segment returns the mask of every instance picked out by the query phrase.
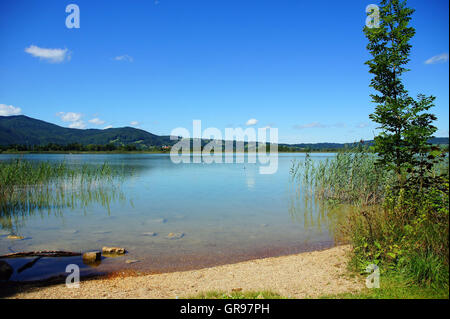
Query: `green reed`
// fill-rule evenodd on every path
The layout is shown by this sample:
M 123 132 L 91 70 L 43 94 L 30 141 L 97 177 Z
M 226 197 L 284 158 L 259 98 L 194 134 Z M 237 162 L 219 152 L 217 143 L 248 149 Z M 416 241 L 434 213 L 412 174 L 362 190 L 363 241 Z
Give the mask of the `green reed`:
M 43 217 L 46 210 L 48 214 L 53 213 L 62 216 L 62 209 L 68 207 L 73 209 L 77 207 L 85 209 L 90 203 L 97 203 L 109 209 L 110 201 L 117 199 L 124 200 L 123 194 L 117 189 L 125 175 L 123 169 L 115 169 L 106 163 L 99 165 L 69 165 L 64 162 L 57 163 L 43 162 L 32 162 L 20 159 L 15 161 L 0 162 L 0 227 L 12 230 L 19 228 L 28 217 L 38 212 Z
M 341 203 L 362 206 L 377 204 L 382 201 L 385 187 L 392 177 L 392 173 L 385 171 L 376 165 L 376 155 L 362 150 L 350 152 L 340 152 L 334 157 L 323 160 L 313 162 L 308 153 L 304 161 L 298 161 L 294 162 L 291 168 L 291 177 L 302 185 L 303 195 L 316 198 L 316 200 L 334 203 Z

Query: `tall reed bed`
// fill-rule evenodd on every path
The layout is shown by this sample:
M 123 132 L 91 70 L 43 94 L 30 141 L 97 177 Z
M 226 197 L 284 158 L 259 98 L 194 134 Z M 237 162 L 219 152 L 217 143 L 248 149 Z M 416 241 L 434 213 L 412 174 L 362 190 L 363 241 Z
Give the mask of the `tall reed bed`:
M 0 163 L 0 223 L 3 228 L 13 229 L 18 227 L 28 216 L 38 211 L 42 213 L 44 211 L 53 212 L 61 214 L 62 208 L 69 207 L 73 208 L 78 207 L 86 208 L 89 203 L 99 203 L 108 208 L 112 199 L 124 197 L 117 189 L 124 175 L 122 170 L 113 168 L 106 163 L 98 166 L 84 164 L 80 166 L 70 165 L 64 162 L 55 163 L 45 162 L 33 162 L 19 159 Z
M 354 214 L 355 209 L 377 205 L 383 200 L 385 187 L 392 175 L 375 166 L 376 156 L 363 148 L 350 151 L 341 151 L 334 156 L 321 159 L 312 159 L 308 153 L 304 160 L 293 161 L 290 173 L 294 182 L 295 194 L 291 201 L 289 210 L 293 218 L 302 218 L 305 227 L 314 226 L 319 227 L 326 226 L 330 233 L 334 235 L 336 242 L 348 242 L 348 236 L 343 232 L 348 216 Z
M 334 157 L 328 158 L 318 161 L 313 161 L 307 153 L 305 160 L 294 162 L 291 168 L 291 176 L 303 186 L 304 196 L 313 197 L 318 200 L 334 203 L 342 203 L 361 206 L 373 205 L 382 202 L 384 191 L 386 185 L 392 177 L 392 174 L 381 169 L 375 165 L 376 159 L 376 155 L 362 150 L 355 152 L 340 152 Z

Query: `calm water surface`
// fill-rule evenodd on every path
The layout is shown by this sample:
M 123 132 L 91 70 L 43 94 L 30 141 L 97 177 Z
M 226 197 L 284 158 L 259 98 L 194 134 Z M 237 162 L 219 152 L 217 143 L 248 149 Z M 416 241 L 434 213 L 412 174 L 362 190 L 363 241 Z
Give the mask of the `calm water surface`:
M 44 211 L 20 214 L 15 232 L 26 238 L 22 240 L 10 240 L 5 237 L 12 232 L 4 226 L 0 231 L 0 254 L 22 251 L 53 250 L 82 251 L 100 250 L 102 246 L 123 246 L 130 252 L 123 257 L 103 259 L 101 264 L 96 267 L 84 265 L 79 257 L 69 258 L 42 258 L 31 267 L 19 272 L 18 269 L 32 259 L 10 259 L 6 260 L 16 269 L 10 280 L 34 280 L 64 273 L 68 263 L 78 263 L 84 275 L 127 269 L 142 271 L 167 271 L 198 268 L 268 256 L 274 256 L 329 247 L 334 244 L 326 219 L 322 219 L 319 210 L 308 207 L 298 196 L 298 190 L 291 181 L 290 170 L 293 160 L 304 160 L 304 154 L 279 154 L 279 165 L 277 173 L 272 175 L 262 175 L 258 173 L 258 164 L 174 164 L 166 154 L 111 155 L 39 155 L 19 156 L 25 159 L 36 161 L 64 161 L 72 165 L 108 163 L 112 166 L 123 166 L 131 175 L 127 174 L 120 187 L 121 195 L 106 205 L 92 203 L 86 208 L 63 208 L 59 213 Z M 311 154 L 312 160 L 322 160 L 335 154 Z M 168 233 L 183 233 L 183 237 L 179 239 L 167 239 Z M 20 157 L 16 155 L 0 155 L 0 161 Z M 126 264 L 129 259 L 140 260 L 136 263 Z M 148 232 L 154 232 L 156 236 L 148 236 Z

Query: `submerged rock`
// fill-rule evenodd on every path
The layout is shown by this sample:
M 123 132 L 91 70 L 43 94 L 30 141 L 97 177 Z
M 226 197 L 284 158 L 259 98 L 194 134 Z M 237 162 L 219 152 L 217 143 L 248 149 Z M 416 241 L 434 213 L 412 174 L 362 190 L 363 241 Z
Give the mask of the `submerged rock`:
M 60 230 L 60 232 L 68 234 L 74 234 L 78 233 L 78 230 L 72 229 L 62 229 L 64 230 Z
M 83 263 L 88 264 L 97 263 L 95 262 L 101 261 L 101 252 L 99 251 L 95 251 L 91 252 L 87 252 L 82 255 Z
M 106 230 L 104 231 L 94 231 L 93 234 L 98 235 L 107 234 L 112 232 L 107 230 Z
M 118 255 L 122 255 L 126 253 L 126 249 L 125 248 L 117 247 L 106 247 L 106 246 L 102 248 L 102 250 L 103 254 Z
M 185 234 L 183 233 L 172 233 L 172 232 L 168 234 L 166 238 L 169 239 L 179 239 L 183 238 Z
M 149 237 L 157 236 L 157 233 L 153 232 L 145 232 L 140 235 L 145 236 L 151 236 Z
M 9 235 L 8 234 L 7 239 L 16 240 L 22 240 L 26 237 L 15 235 Z
M 4 236 L 10 234 L 10 231 L 5 231 L 7 230 L 0 229 L 0 236 Z
M 147 221 L 150 223 L 167 223 L 167 219 L 165 218 L 159 218 L 157 219 L 151 219 Z
M 0 260 L 0 280 L 9 280 L 10 278 L 13 273 L 13 269 L 7 262 Z

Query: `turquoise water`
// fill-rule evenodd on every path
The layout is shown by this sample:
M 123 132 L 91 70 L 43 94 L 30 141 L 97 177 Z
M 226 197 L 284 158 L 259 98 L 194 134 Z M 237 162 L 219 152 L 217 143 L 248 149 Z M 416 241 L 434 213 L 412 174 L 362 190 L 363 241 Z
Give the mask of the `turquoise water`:
M 40 279 L 63 273 L 68 263 L 78 263 L 82 269 L 82 274 L 102 273 L 124 269 L 131 269 L 144 272 L 192 269 L 262 257 L 273 256 L 329 247 L 334 244 L 326 220 L 319 222 L 318 210 L 306 208 L 289 174 L 292 161 L 304 159 L 305 154 L 279 154 L 278 172 L 272 175 L 261 175 L 258 171 L 258 164 L 194 164 L 174 164 L 166 154 L 103 155 L 39 155 L 19 156 L 25 159 L 36 161 L 64 161 L 72 165 L 108 163 L 112 166 L 123 166 L 128 173 L 120 186 L 121 196 L 111 201 L 108 207 L 94 202 L 85 208 L 63 208 L 59 213 L 43 211 L 23 215 L 15 232 L 26 239 L 12 240 L 6 238 L 11 229 L 0 229 L 0 255 L 12 252 L 46 250 L 86 251 L 99 250 L 103 246 L 123 246 L 130 252 L 122 258 L 104 258 L 98 267 L 90 267 L 82 264 L 81 258 L 43 258 L 27 269 L 13 274 L 10 280 L 25 280 Z M 17 269 L 31 259 L 8 259 L 9 263 Z M 311 154 L 312 160 L 322 160 L 335 154 Z M 183 237 L 176 239 L 167 239 L 168 233 L 182 233 Z M 0 155 L 0 161 L 19 157 L 16 155 Z M 132 264 L 125 263 L 131 259 L 140 261 Z M 149 236 L 150 231 L 156 234 Z

